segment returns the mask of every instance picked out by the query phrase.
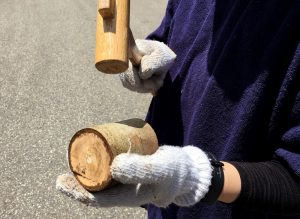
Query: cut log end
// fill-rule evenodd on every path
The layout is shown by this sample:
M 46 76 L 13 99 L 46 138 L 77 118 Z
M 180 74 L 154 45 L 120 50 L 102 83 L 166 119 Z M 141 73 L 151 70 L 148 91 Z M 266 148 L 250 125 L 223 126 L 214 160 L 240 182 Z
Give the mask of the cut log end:
M 97 69 L 98 70 L 104 73 L 111 74 L 116 74 L 124 72 L 128 69 L 128 63 L 123 61 L 117 60 L 103 60 L 96 63 L 95 66 Z
M 76 134 L 71 141 L 69 147 L 69 165 L 76 178 L 87 190 L 92 191 L 100 191 L 108 185 L 111 180 L 110 169 L 110 165 L 112 161 L 113 157 L 109 147 L 106 141 L 101 134 L 96 131 L 92 129 L 83 129 Z

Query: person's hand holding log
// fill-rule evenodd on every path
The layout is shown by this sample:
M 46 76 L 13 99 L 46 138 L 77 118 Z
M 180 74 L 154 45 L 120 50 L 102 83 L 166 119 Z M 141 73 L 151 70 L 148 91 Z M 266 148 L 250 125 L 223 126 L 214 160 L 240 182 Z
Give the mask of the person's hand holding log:
M 56 188 L 69 196 L 87 204 L 98 207 L 128 206 L 132 207 L 150 203 L 160 207 L 165 207 L 172 203 L 182 206 L 190 206 L 200 201 L 207 193 L 211 184 L 212 174 L 213 169 L 207 155 L 201 149 L 191 146 L 182 147 L 166 146 L 162 146 L 153 155 L 141 155 L 129 153 L 123 153 L 115 157 L 110 168 L 111 174 L 113 179 L 122 183 L 102 191 L 93 193 L 89 192 L 81 186 L 73 175 L 68 174 L 60 175 L 57 179 Z

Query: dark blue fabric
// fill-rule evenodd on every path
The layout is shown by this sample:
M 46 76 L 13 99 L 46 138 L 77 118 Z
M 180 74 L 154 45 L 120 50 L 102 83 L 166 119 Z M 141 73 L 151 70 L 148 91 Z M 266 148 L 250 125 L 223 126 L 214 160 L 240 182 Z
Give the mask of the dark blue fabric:
M 159 28 L 147 38 L 164 42 L 177 53 L 177 59 L 166 78 L 164 85 L 153 99 L 148 113 L 147 120 L 153 127 L 157 133 L 160 144 L 181 145 L 194 145 L 216 155 L 218 159 L 226 161 L 245 161 L 249 162 L 266 161 L 276 156 L 296 174 L 300 177 L 300 48 L 299 44 L 300 34 L 300 1 L 274 0 L 169 0 L 166 14 Z M 229 204 L 217 203 L 212 206 L 207 206 L 201 202 L 191 208 L 183 208 L 172 205 L 165 209 L 159 209 L 152 205 L 148 205 L 149 218 L 226 218 L 286 218 L 281 216 L 263 215 L 243 209 L 237 204 Z

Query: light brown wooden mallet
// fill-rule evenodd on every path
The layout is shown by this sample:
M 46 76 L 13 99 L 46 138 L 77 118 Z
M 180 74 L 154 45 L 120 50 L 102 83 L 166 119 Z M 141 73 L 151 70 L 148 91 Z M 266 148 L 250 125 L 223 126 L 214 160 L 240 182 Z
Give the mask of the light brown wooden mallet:
M 88 190 L 91 191 L 99 191 L 115 184 L 115 183 L 112 179 L 110 172 L 110 166 L 114 158 L 121 153 L 135 153 L 143 155 L 149 155 L 154 153 L 158 148 L 158 141 L 155 133 L 149 124 L 140 119 L 131 119 L 120 122 L 104 124 L 93 127 L 80 130 L 74 135 L 70 142 L 68 150 L 69 167 L 80 184 Z
M 105 73 L 115 74 L 125 72 L 128 68 L 128 60 L 130 59 L 133 65 L 139 65 L 143 55 L 138 49 L 135 43 L 130 27 L 129 23 L 130 17 L 130 0 L 98 0 L 98 9 L 96 26 L 96 44 L 95 65 L 98 70 Z

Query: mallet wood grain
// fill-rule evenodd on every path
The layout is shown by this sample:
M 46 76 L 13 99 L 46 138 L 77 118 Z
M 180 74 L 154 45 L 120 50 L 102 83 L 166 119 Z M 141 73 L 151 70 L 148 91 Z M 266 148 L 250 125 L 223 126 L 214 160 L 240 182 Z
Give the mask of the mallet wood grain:
M 130 29 L 130 0 L 98 0 L 98 10 L 96 22 L 96 32 L 95 67 L 100 71 L 104 73 L 114 74 L 118 73 L 122 73 L 128 69 L 128 63 L 129 59 L 133 61 L 133 65 L 139 65 L 143 54 L 139 52 Z
M 104 18 L 102 19 L 113 18 L 115 9 L 115 0 L 100 0 L 99 3 L 99 8 L 98 10 L 101 15 Z
M 70 142 L 68 150 L 69 166 L 77 180 L 89 191 L 99 191 L 108 187 L 116 183 L 111 179 L 110 166 L 114 158 L 121 153 L 135 153 L 143 155 L 149 155 L 154 153 L 158 148 L 158 143 L 156 135 L 151 126 L 142 120 L 138 119 L 131 119 L 120 122 L 104 124 L 93 127 L 80 130 L 74 135 Z

